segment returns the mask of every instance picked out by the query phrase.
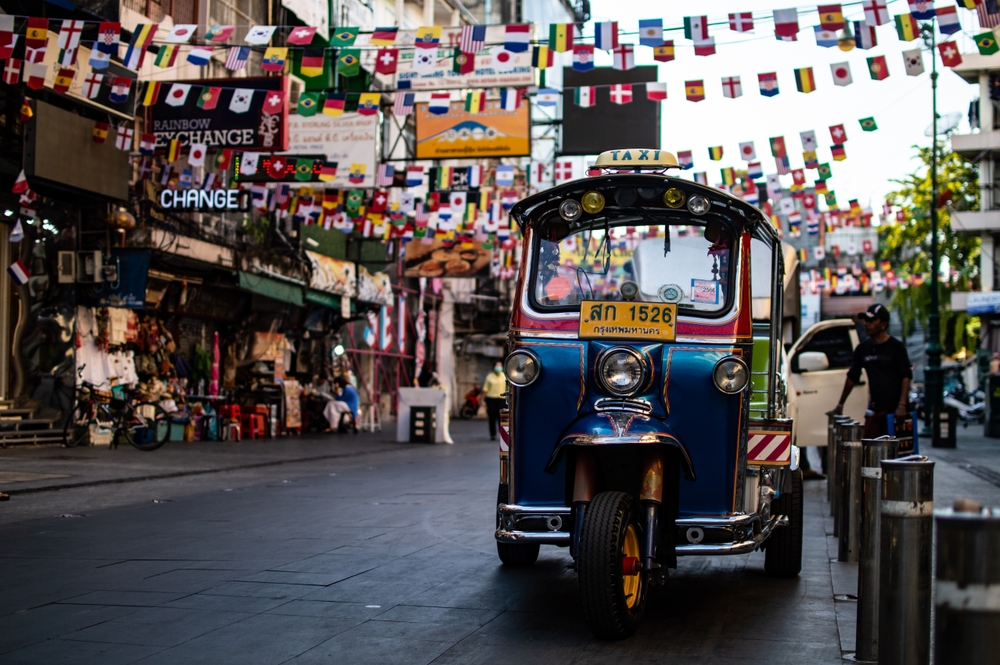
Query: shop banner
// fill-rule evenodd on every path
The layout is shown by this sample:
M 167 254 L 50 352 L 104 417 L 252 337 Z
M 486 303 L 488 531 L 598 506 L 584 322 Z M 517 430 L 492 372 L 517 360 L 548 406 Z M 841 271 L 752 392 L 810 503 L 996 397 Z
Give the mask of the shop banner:
M 111 263 L 116 265 L 118 274 L 116 286 L 106 282 L 97 286 L 98 306 L 134 309 L 144 309 L 148 276 L 151 258 L 151 251 L 142 249 L 112 249 L 111 256 Z
M 525 101 L 517 110 L 509 111 L 501 109 L 499 100 L 487 101 L 485 111 L 473 114 L 465 111 L 463 102 L 452 102 L 448 113 L 438 115 L 428 111 L 428 104 L 423 103 L 416 105 L 416 159 L 452 159 L 530 155 L 530 107 Z
M 357 294 L 357 286 L 356 267 L 353 262 L 339 260 L 307 250 L 306 254 L 312 266 L 312 275 L 310 281 L 310 287 L 320 291 L 354 298 Z
M 172 139 L 178 139 L 182 148 L 194 143 L 204 143 L 210 148 L 232 148 L 250 151 L 255 150 L 274 152 L 284 151 L 287 145 L 287 116 L 284 112 L 287 91 L 279 113 L 265 113 L 264 108 L 270 93 L 286 91 L 286 77 L 218 79 L 181 82 L 192 85 L 184 102 L 175 106 L 167 101 L 174 82 L 162 82 L 158 103 L 149 107 L 150 126 L 156 137 L 156 150 L 165 150 Z M 210 110 L 199 107 L 198 100 L 204 86 L 221 87 L 218 99 Z
M 364 266 L 358 266 L 358 292 L 357 299 L 360 301 L 392 306 L 393 302 L 393 295 L 391 282 L 388 274 L 383 272 L 369 272 Z
M 288 115 L 288 153 L 306 155 L 325 155 L 327 160 L 338 164 L 336 178 L 328 184 L 333 188 L 374 188 L 376 169 L 376 140 L 378 129 L 378 115 L 364 116 L 357 113 L 347 113 L 336 117 L 320 114 L 306 117 L 295 114 Z M 350 173 L 360 171 L 365 176 L 362 183 L 348 181 Z M 353 165 L 361 165 L 364 169 L 357 169 Z
M 482 247 L 482 243 L 475 243 L 474 248 L 462 249 L 455 243 L 436 239 L 428 244 L 417 242 L 406 243 L 405 256 L 405 277 L 429 277 L 433 278 L 452 277 L 490 277 L 491 251 Z

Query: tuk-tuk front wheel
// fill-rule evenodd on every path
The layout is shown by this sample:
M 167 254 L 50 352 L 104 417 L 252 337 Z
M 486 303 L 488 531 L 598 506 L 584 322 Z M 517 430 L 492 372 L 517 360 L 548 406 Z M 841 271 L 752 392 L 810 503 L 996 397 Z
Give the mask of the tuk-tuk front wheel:
M 622 639 L 634 633 L 645 610 L 648 586 L 646 574 L 640 570 L 642 533 L 639 521 L 639 511 L 631 495 L 621 492 L 604 492 L 597 495 L 587 509 L 581 534 L 578 561 L 578 576 L 584 614 L 588 625 L 596 637 L 607 639 Z
M 771 513 L 788 516 L 788 524 L 775 530 L 765 544 L 765 573 L 772 577 L 794 577 L 800 574 L 802 558 L 803 512 L 802 469 L 797 469 L 792 472 L 792 491 L 780 495 L 778 499 L 772 502 Z
M 540 545 L 536 543 L 530 544 L 501 543 L 497 542 L 498 557 L 505 566 L 516 567 L 525 567 L 534 564 L 539 554 Z M 497 505 L 509 503 L 509 487 L 505 484 L 500 484 L 498 490 Z M 497 512 L 496 525 L 499 529 L 499 512 Z

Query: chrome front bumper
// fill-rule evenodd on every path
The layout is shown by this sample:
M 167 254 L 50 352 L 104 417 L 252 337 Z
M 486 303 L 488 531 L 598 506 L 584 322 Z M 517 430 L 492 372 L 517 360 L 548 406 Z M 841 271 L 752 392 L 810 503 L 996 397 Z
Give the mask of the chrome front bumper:
M 771 534 L 776 527 L 787 525 L 788 519 L 784 516 L 773 516 L 764 523 L 759 514 L 745 514 L 722 518 L 704 517 L 678 519 L 676 523 L 680 542 L 675 549 L 677 556 L 743 554 L 757 550 Z M 572 509 L 564 506 L 524 506 L 513 504 L 500 504 L 498 508 L 500 527 L 494 532 L 497 542 L 515 544 L 544 544 L 562 546 L 569 546 L 572 538 L 569 528 Z M 683 542 L 690 539 L 690 534 L 699 535 L 691 529 L 700 529 L 702 536 L 715 534 L 717 538 L 732 533 L 725 542 Z

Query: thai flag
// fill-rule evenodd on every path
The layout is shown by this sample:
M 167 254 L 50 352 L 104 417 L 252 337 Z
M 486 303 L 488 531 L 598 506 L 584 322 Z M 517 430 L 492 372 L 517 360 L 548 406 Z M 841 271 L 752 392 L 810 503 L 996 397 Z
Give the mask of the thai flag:
M 30 274 L 23 262 L 18 260 L 8 267 L 7 271 L 18 285 L 24 285 L 30 280 Z

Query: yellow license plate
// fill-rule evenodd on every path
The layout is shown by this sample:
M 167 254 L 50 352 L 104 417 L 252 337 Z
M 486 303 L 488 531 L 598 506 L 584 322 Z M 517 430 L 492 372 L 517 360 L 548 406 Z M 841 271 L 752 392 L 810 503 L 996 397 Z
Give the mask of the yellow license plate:
M 675 338 L 676 304 L 628 302 L 585 301 L 581 305 L 579 329 L 579 338 L 647 339 L 672 342 Z

